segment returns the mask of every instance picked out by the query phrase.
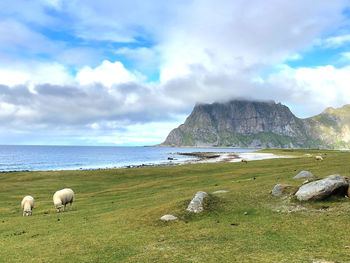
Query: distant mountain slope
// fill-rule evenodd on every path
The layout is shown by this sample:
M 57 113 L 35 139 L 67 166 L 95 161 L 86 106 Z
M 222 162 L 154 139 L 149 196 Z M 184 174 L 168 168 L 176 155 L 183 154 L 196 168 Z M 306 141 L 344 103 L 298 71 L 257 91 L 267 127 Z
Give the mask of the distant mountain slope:
M 304 120 L 305 121 L 308 132 L 312 138 L 322 141 L 324 145 L 330 148 L 343 149 L 350 149 L 350 105 L 344 105 L 343 107 L 336 109 L 330 107 L 325 110 L 320 114 Z
M 327 108 L 322 114 L 306 119 L 299 119 L 290 111 L 288 107 L 279 103 L 271 102 L 262 102 L 239 100 L 235 100 L 227 103 L 199 104 L 195 106 L 192 112 L 183 124 L 171 131 L 162 146 L 222 146 L 245 147 L 310 148 L 320 147 L 335 148 L 350 148 L 350 104 L 338 109 Z

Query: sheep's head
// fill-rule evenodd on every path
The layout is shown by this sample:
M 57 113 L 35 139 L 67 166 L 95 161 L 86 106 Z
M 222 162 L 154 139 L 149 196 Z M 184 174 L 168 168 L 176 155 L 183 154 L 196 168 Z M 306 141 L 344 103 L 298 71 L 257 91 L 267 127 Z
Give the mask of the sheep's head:
M 62 202 L 60 201 L 58 201 L 54 203 L 54 205 L 57 210 L 57 212 L 60 212 L 60 210 L 62 207 Z
M 24 215 L 27 216 L 31 216 L 32 215 L 32 211 L 30 210 L 24 210 Z

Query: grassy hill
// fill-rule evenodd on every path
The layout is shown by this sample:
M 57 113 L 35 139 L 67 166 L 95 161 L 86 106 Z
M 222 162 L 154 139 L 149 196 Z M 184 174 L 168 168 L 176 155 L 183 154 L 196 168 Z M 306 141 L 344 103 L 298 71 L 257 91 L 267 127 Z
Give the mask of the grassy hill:
M 350 206 L 348 199 L 341 197 L 334 197 L 321 202 L 301 203 L 292 198 L 272 197 L 269 193 L 275 184 L 284 183 L 292 185 L 292 189 L 296 189 L 302 182 L 292 179 L 300 170 L 308 170 L 321 178 L 336 173 L 346 176 L 350 175 L 350 152 L 299 150 L 269 151 L 298 157 L 298 158 L 255 161 L 247 164 L 239 163 L 219 163 L 147 168 L 86 171 L 24 172 L 0 173 L 0 262 L 311 262 L 315 260 L 325 260 L 337 262 L 350 262 L 349 238 L 350 234 L 349 222 Z M 52 196 L 55 191 L 65 187 L 70 187 L 76 192 L 76 200 L 73 205 L 73 210 L 57 214 L 53 206 Z M 206 211 L 197 215 L 188 214 L 185 209 L 193 194 L 200 190 L 210 193 L 221 189 L 229 190 L 229 193 L 209 197 L 206 203 Z M 29 193 L 36 199 L 33 217 L 23 217 L 20 205 L 21 199 Z M 174 222 L 160 222 L 159 217 L 169 213 L 179 216 L 179 220 Z M 304 157 L 305 153 L 322 153 L 325 160 L 320 162 Z

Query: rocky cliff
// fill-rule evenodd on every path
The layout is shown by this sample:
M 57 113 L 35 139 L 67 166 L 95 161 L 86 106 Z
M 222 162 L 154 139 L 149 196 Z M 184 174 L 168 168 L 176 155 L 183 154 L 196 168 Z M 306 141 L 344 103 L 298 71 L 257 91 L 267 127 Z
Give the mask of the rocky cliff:
M 172 130 L 162 145 L 167 146 L 221 146 L 244 147 L 267 147 L 290 148 L 313 148 L 317 147 L 338 148 L 350 148 L 350 104 L 339 109 L 328 108 L 322 113 L 309 119 L 299 119 L 285 106 L 279 103 L 272 102 L 261 102 L 240 100 L 236 100 L 227 103 L 199 104 L 195 106 L 192 112 L 185 122 L 176 129 Z

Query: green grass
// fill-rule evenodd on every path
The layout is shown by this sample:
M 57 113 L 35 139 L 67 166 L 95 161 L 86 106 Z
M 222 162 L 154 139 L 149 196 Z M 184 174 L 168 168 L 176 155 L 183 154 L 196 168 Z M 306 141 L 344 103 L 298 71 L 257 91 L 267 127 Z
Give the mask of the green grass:
M 343 247 L 350 246 L 350 230 L 348 226 L 350 213 L 350 202 L 342 197 L 333 197 L 322 202 L 300 203 L 291 196 L 283 197 L 272 197 L 269 193 L 276 183 L 289 184 L 295 190 L 303 181 L 291 179 L 302 170 L 309 170 L 320 178 L 336 173 L 350 177 L 350 152 L 307 150 L 265 150 L 263 151 L 296 156 L 300 158 L 266 160 L 243 163 L 219 163 L 147 168 L 86 171 L 24 172 L 0 173 L 0 262 L 311 262 L 315 260 L 325 260 L 337 262 L 350 262 L 350 250 Z M 53 206 L 52 196 L 55 191 L 65 187 L 71 187 L 76 194 L 73 210 L 57 214 Z M 200 190 L 210 193 L 216 190 L 230 190 L 227 194 L 210 195 L 205 204 L 206 210 L 198 215 L 189 214 L 185 209 L 192 196 Z M 20 205 L 21 199 L 28 193 L 35 198 L 35 208 L 31 217 L 23 217 Z M 180 217 L 176 222 L 160 222 L 159 217 L 169 213 Z M 322 154 L 324 161 L 318 162 L 311 158 L 304 157 L 305 153 Z

